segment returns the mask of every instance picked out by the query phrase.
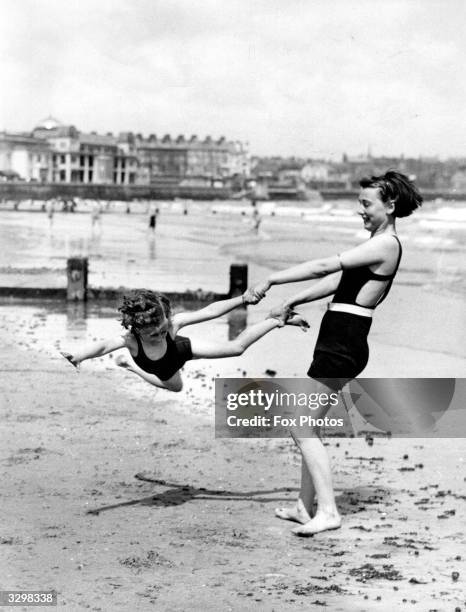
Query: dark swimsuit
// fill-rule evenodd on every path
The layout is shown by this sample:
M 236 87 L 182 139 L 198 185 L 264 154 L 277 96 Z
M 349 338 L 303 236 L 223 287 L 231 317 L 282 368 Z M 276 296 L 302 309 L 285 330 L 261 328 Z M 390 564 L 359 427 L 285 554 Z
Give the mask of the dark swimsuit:
M 160 359 L 154 360 L 148 358 L 143 349 L 141 341 L 138 334 L 133 329 L 132 334 L 136 339 L 138 346 L 138 354 L 133 358 L 136 364 L 143 370 L 157 376 L 163 381 L 170 379 L 174 374 L 182 368 L 186 361 L 191 360 L 193 356 L 191 347 L 191 343 L 189 338 L 177 335 L 174 339 L 168 333 L 166 337 L 167 347 L 166 353 Z
M 314 352 L 313 360 L 307 374 L 312 378 L 320 381 L 335 390 L 339 390 L 350 380 L 360 374 L 367 364 L 369 353 L 367 338 L 372 322 L 371 317 L 333 310 L 328 310 L 323 317 Z M 372 272 L 368 266 L 348 269 L 344 269 L 341 279 L 332 302 L 342 304 L 361 306 L 356 299 L 362 287 L 370 280 L 389 281 L 382 294 L 372 307 L 362 306 L 372 310 L 384 300 L 390 289 L 400 263 L 402 252 L 401 244 L 397 236 L 393 236 L 399 243 L 399 255 L 394 272 L 389 275 L 382 275 Z

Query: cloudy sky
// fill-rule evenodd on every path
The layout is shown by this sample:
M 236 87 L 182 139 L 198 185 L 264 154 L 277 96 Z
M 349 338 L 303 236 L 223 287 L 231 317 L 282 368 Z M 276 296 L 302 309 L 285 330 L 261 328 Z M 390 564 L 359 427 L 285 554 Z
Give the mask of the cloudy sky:
M 459 0 L 0 0 L 0 69 L 2 88 L 0 99 L 0 129 L 12 131 L 28 130 L 49 114 L 84 131 L 114 132 L 130 130 L 144 133 L 224 136 L 249 141 L 252 153 L 338 158 L 343 151 L 356 155 L 370 148 L 374 154 L 466 156 L 466 70 L 464 32 L 466 2 Z

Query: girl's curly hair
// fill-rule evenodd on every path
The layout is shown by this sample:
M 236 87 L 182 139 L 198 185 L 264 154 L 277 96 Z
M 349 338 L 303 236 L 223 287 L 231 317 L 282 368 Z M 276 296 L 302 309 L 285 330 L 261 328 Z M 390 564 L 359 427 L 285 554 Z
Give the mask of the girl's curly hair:
M 386 202 L 393 199 L 395 206 L 394 217 L 405 217 L 411 215 L 411 213 L 422 205 L 423 199 L 414 183 L 405 174 L 391 170 L 380 176 L 373 176 L 369 178 L 363 178 L 359 183 L 362 188 L 373 187 L 378 187 L 382 201 Z
M 123 296 L 121 304 L 118 309 L 121 314 L 121 325 L 127 329 L 140 329 L 148 325 L 159 325 L 164 317 L 170 320 L 171 312 L 171 307 L 169 299 L 161 293 L 149 290 L 136 290 L 128 294 Z

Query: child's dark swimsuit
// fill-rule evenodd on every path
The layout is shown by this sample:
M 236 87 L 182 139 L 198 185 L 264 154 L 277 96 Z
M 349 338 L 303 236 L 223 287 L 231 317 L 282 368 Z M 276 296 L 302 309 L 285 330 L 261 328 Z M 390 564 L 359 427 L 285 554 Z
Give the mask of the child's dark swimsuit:
M 334 390 L 339 390 L 350 380 L 360 374 L 367 364 L 369 353 L 367 338 L 372 322 L 372 317 L 334 310 L 327 310 L 322 320 L 320 329 L 314 352 L 313 360 L 308 371 L 309 377 L 319 380 Z M 370 280 L 389 281 L 382 294 L 372 307 L 362 306 L 367 310 L 372 310 L 384 300 L 389 291 L 401 260 L 402 250 L 399 239 L 394 236 L 399 245 L 399 255 L 395 270 L 391 275 L 382 275 L 372 272 L 368 266 L 348 269 L 344 269 L 340 282 L 334 296 L 333 303 L 362 307 L 355 301 L 362 287 Z
M 136 364 L 143 370 L 157 376 L 163 381 L 165 381 L 172 377 L 176 372 L 182 368 L 186 361 L 191 360 L 193 356 L 191 347 L 191 343 L 189 338 L 177 335 L 174 340 L 168 333 L 166 337 L 167 347 L 166 353 L 160 359 L 154 360 L 149 359 L 143 350 L 142 343 L 137 333 L 132 331 L 133 335 L 136 339 L 138 346 L 138 354 L 133 358 Z

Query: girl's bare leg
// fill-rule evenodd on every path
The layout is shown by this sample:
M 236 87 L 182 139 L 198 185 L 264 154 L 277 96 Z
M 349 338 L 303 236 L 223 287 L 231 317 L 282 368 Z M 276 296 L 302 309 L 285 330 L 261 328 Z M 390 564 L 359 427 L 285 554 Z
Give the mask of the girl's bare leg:
M 292 313 L 286 318 L 286 322 L 278 316 L 270 316 L 264 320 L 253 325 L 247 328 L 234 340 L 223 342 L 209 343 L 197 340 L 192 342 L 192 349 L 194 358 L 222 358 L 242 355 L 246 349 L 265 335 L 274 329 L 288 325 L 297 326 L 306 331 L 309 327 L 307 321 L 297 313 Z
M 134 373 L 150 384 L 157 387 L 175 392 L 178 392 L 182 390 L 182 381 L 180 373 L 178 372 L 172 376 L 169 380 L 163 381 L 155 375 L 146 372 L 140 368 L 130 359 L 123 355 L 119 355 L 115 361 L 116 365 Z

